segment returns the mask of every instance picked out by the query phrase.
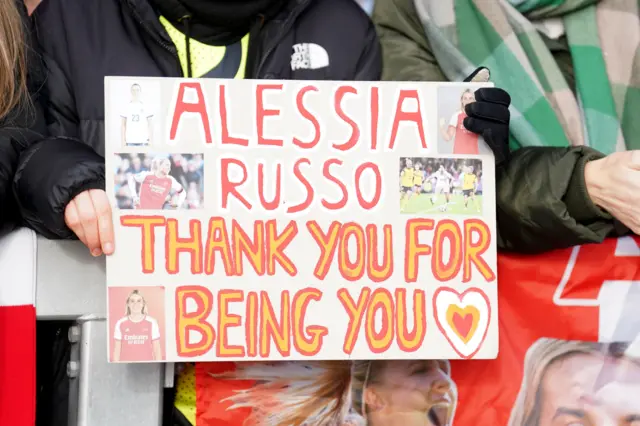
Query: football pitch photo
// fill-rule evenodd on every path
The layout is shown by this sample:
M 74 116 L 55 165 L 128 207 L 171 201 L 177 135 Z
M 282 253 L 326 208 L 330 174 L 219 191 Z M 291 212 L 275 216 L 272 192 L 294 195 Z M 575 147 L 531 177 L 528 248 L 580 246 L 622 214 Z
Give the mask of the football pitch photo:
M 463 215 L 482 215 L 482 195 L 476 195 L 474 199 L 469 198 L 467 207 L 464 206 L 464 198 L 462 194 L 451 194 L 449 204 L 447 205 L 444 194 L 432 194 L 423 193 L 412 195 L 407 203 L 401 213 L 406 214 L 432 214 Z

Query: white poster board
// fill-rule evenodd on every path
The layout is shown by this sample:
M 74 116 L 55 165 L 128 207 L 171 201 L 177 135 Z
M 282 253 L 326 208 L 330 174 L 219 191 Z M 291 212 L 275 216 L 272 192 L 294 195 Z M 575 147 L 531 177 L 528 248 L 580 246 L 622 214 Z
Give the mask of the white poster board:
M 464 103 L 473 101 L 473 92 L 480 84 L 430 83 L 200 80 L 117 77 L 105 79 L 107 191 L 115 210 L 116 252 L 107 259 L 109 354 L 111 362 L 386 359 L 425 359 L 496 358 L 498 351 L 498 330 L 494 160 L 481 138 L 462 127 Z

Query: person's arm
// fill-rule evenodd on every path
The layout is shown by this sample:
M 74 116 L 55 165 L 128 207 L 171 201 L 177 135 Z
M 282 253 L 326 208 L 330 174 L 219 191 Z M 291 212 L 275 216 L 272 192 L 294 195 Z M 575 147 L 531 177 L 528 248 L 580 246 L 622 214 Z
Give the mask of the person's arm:
M 121 118 L 121 141 L 122 147 L 126 147 L 126 134 L 127 118 L 123 116 Z
M 458 122 L 459 114 L 453 114 L 447 126 L 443 118 L 440 123 L 440 130 L 443 138 L 446 142 L 450 142 L 455 136 Z
M 153 359 L 157 361 L 163 360 L 162 359 L 162 354 L 161 350 L 160 341 L 155 339 L 152 343 L 153 349 Z
M 134 175 L 133 174 L 128 176 L 127 179 L 128 186 L 131 196 L 134 200 L 138 197 L 136 185 L 137 180 L 139 182 L 138 176 L 142 175 L 139 173 Z
M 24 128 L 8 128 L 4 127 L 0 129 L 0 229 L 8 225 L 14 226 L 20 222 L 15 198 L 12 189 L 12 179 L 17 168 L 20 154 L 24 149 L 42 140 L 42 136 L 37 132 Z
M 159 326 L 156 320 L 152 318 L 152 339 L 153 359 L 156 361 L 162 360 L 162 352 L 160 342 L 160 331 Z
M 441 119 L 439 125 L 439 130 L 442 138 L 447 142 L 451 141 L 455 135 L 456 129 L 456 125 L 447 124 L 445 119 Z
M 34 40 L 35 47 L 45 63 L 47 74 L 47 78 L 43 89 L 45 93 L 46 102 L 44 106 L 50 135 L 57 136 L 78 137 L 79 121 L 76 107 L 74 89 L 72 82 L 70 64 L 68 60 L 68 51 L 66 26 L 60 23 L 64 3 L 59 1 L 48 1 L 40 4 L 33 14 L 33 20 L 34 32 L 37 36 Z
M 118 362 L 120 361 L 121 347 L 121 342 L 120 340 L 116 340 L 114 343 L 113 360 L 114 362 Z
M 132 204 L 135 209 L 139 203 L 139 197 L 136 190 L 136 185 L 133 174 L 127 177 L 127 182 L 130 194 L 131 194 Z
M 187 194 L 185 189 L 184 188 L 175 178 L 171 177 L 172 181 L 172 192 L 176 193 L 178 196 L 178 200 L 174 207 L 179 208 L 184 202 L 186 198 Z
M 83 198 L 90 198 L 89 190 L 104 189 L 104 158 L 98 154 L 89 146 L 73 138 L 76 134 L 78 121 L 75 112 L 75 102 L 68 79 L 56 59 L 64 57 L 64 50 L 54 49 L 49 45 L 49 49 L 41 50 L 41 46 L 35 41 L 35 36 L 31 36 L 29 42 L 34 57 L 29 65 L 44 63 L 47 73 L 42 85 L 37 91 L 38 97 L 32 101 L 38 109 L 43 106 L 43 116 L 48 124 L 49 132 L 58 137 L 33 138 L 29 144 L 23 139 L 19 143 L 19 156 L 12 184 L 12 188 L 20 215 L 25 224 L 48 238 L 73 238 L 77 235 L 66 225 L 65 210 L 75 197 L 84 194 Z M 31 34 L 37 34 L 40 41 L 51 42 L 50 31 L 61 31 L 59 23 L 42 27 L 38 26 Z M 59 7 L 59 2 L 48 2 L 36 8 L 35 16 L 48 6 Z M 110 209 L 105 197 L 98 197 L 102 202 L 99 206 L 101 211 Z M 111 221 L 110 214 L 105 213 L 104 217 Z M 41 20 L 36 19 L 35 23 L 42 24 Z M 25 21 L 26 25 L 30 27 L 30 21 Z M 105 237 L 109 232 L 103 229 Z
M 121 349 L 121 344 L 122 338 L 121 327 L 122 319 L 115 324 L 114 330 L 114 344 L 113 353 L 112 358 L 113 356 L 113 362 L 117 362 L 120 361 Z
M 558 148 L 554 147 L 531 147 L 518 150 L 496 170 L 497 227 L 498 231 L 497 244 L 499 249 L 527 253 L 534 253 L 588 243 L 599 243 L 608 237 L 625 235 L 630 230 L 616 222 L 612 216 L 595 205 L 589 195 L 585 179 L 585 164 L 605 156 L 595 150 L 587 147 Z
M 376 27 L 382 48 L 383 62 L 383 68 L 382 79 L 394 81 L 447 81 L 433 54 L 416 11 L 413 0 L 376 0 L 372 17 Z
M 127 177 L 127 181 L 128 187 L 132 197 L 133 205 L 136 206 L 139 202 L 139 195 L 137 192 L 137 183 L 142 183 L 149 174 L 149 172 L 140 172 L 136 174 L 132 174 Z
M 153 115 L 150 115 L 147 119 L 148 130 L 149 140 L 149 145 L 151 145 L 151 147 L 154 143 L 153 120 Z
M 27 225 L 48 238 L 71 239 L 76 236 L 67 226 L 64 213 L 66 206 L 78 195 L 86 191 L 96 189 L 105 189 L 105 167 L 104 158 L 96 153 L 91 147 L 74 139 L 59 137 L 45 139 L 35 144 L 21 153 L 18 166 L 13 181 L 13 189 L 19 208 L 20 213 Z

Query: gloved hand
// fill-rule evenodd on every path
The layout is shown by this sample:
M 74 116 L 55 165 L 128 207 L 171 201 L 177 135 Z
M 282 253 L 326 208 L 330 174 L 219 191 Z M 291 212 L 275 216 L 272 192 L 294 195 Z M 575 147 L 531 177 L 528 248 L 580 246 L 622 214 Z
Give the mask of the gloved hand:
M 462 124 L 470 131 L 481 135 L 494 153 L 496 166 L 508 159 L 510 154 L 509 145 L 509 129 L 510 113 L 508 109 L 511 101 L 509 94 L 501 88 L 479 88 L 475 93 L 476 101 L 467 105 L 465 109 L 466 117 Z M 490 75 L 488 68 L 480 67 L 463 81 L 468 82 L 488 82 Z

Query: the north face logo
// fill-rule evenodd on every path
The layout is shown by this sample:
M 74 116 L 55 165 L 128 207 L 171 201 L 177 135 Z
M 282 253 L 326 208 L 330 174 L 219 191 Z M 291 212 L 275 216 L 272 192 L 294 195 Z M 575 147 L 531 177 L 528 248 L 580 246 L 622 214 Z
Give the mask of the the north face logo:
M 327 51 L 320 45 L 313 43 L 300 43 L 293 46 L 294 52 L 291 57 L 291 69 L 294 71 L 300 69 L 317 69 L 329 66 L 329 57 Z

